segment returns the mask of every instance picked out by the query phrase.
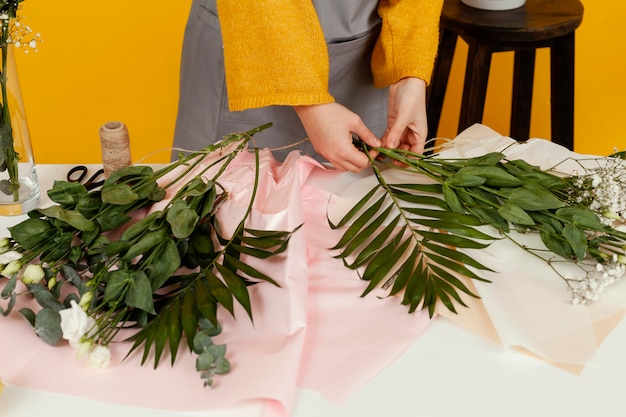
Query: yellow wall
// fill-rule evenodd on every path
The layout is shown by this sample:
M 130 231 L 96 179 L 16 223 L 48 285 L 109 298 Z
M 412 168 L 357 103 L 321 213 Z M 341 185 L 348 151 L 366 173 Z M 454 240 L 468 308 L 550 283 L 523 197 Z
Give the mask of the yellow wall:
M 125 123 L 130 131 L 132 157 L 134 161 L 157 150 L 171 145 L 177 106 L 178 84 L 178 72 L 183 32 L 191 0 L 160 1 L 144 0 L 66 0 L 61 3 L 47 0 L 25 0 L 22 12 L 25 22 L 41 34 L 44 41 L 37 52 L 26 55 L 17 50 L 20 79 L 35 156 L 36 163 L 54 163 L 101 162 L 101 156 L 98 130 L 106 121 L 117 120 Z M 169 152 L 162 152 L 145 161 L 160 162 L 169 160 Z
M 133 161 L 137 160 L 159 149 L 171 146 L 177 104 L 178 70 L 183 31 L 191 0 L 182 0 L 157 2 L 145 0 L 66 0 L 63 5 L 47 0 L 26 0 L 22 11 L 27 23 L 42 34 L 44 40 L 38 53 L 26 55 L 17 52 L 22 89 L 37 163 L 101 162 L 98 130 L 103 123 L 114 119 L 126 123 L 130 132 Z M 577 33 L 576 68 L 576 151 L 606 155 L 615 147 L 626 148 L 625 120 L 626 116 L 626 33 L 623 29 L 623 19 L 626 14 L 626 3 L 620 0 L 585 1 L 585 18 Z M 504 134 L 508 132 L 512 69 L 512 53 L 500 53 L 495 56 L 489 88 L 484 123 Z M 543 49 L 538 56 L 531 136 L 550 138 L 549 54 Z M 460 41 L 438 135 L 446 137 L 455 137 L 467 47 Z M 145 160 L 149 162 L 168 161 L 169 152 L 162 152 Z

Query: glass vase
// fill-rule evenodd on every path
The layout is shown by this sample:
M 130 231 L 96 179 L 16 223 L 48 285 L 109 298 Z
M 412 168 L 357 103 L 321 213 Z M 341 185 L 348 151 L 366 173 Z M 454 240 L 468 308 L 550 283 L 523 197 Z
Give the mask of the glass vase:
M 0 131 L 0 215 L 17 215 L 25 213 L 38 206 L 40 198 L 40 191 L 27 121 L 21 93 L 17 69 L 11 44 L 1 48 L 1 65 L 0 84 L 1 92 Z

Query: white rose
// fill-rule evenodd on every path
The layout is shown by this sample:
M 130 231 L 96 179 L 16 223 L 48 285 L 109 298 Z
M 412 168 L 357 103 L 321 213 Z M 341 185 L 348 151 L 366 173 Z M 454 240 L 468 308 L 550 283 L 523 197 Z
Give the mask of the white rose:
M 0 254 L 0 264 L 4 265 L 8 264 L 13 261 L 19 260 L 22 256 L 19 252 L 15 251 L 7 251 Z
M 80 340 L 89 330 L 92 335 L 97 331 L 95 324 L 95 320 L 91 317 L 72 299 L 70 308 L 59 311 L 61 318 L 61 327 L 64 339 L 68 340 L 71 346 L 78 348 L 80 345 Z
M 20 260 L 13 260 L 7 264 L 2 270 L 1 275 L 5 276 L 5 277 L 9 278 L 14 274 L 18 272 L 22 267 L 23 266 Z M 7 252 L 7 253 L 0 255 L 1 256 L 5 255 L 11 252 Z
M 88 365 L 93 368 L 106 368 L 110 365 L 111 357 L 111 353 L 108 347 L 100 345 L 96 345 L 90 350 L 88 354 L 87 361 Z
M 22 276 L 22 282 L 25 284 L 36 284 L 42 281 L 45 276 L 45 273 L 41 265 L 37 264 L 29 264 L 25 269 Z

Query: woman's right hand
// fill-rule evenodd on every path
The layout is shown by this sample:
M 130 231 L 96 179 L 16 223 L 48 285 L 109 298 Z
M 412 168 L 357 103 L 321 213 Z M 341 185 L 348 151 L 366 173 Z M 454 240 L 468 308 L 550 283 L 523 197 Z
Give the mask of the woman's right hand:
M 373 147 L 380 147 L 382 143 L 369 129 L 363 122 L 359 116 L 340 104 L 334 103 L 300 106 L 295 106 L 294 108 L 304 127 L 317 153 L 334 165 L 338 170 L 345 171 L 358 172 L 370 165 L 366 155 L 354 146 L 352 140 L 352 133 L 356 134 L 366 144 Z M 374 158 L 378 155 L 375 151 L 370 151 L 370 155 Z

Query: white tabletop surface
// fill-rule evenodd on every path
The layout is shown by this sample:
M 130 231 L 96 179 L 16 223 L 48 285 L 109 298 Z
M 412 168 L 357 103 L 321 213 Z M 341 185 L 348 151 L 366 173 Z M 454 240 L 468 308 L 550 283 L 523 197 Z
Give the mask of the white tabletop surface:
M 573 417 L 595 415 L 604 417 L 623 416 L 623 389 L 626 378 L 626 360 L 623 355 L 626 344 L 626 325 L 623 321 L 612 332 L 580 375 L 574 375 L 519 352 L 506 350 L 494 342 L 476 336 L 443 318 L 437 318 L 415 344 L 400 358 L 356 393 L 343 405 L 331 404 L 315 393 L 300 389 L 295 406 L 293 417 L 369 417 L 413 415 L 433 417 L 487 417 L 566 416 Z M 197 416 L 244 417 L 261 415 L 260 407 L 253 405 L 225 410 L 191 413 L 133 408 L 73 397 L 64 396 L 7 385 L 0 397 L 0 417 L 64 416 L 69 417 L 184 417 Z M 62 179 L 70 166 L 39 165 L 38 169 L 42 190 L 46 190 L 55 178 Z M 0 230 L 18 221 L 21 217 L 0 217 Z M 11 335 L 0 335 L 0 342 Z

